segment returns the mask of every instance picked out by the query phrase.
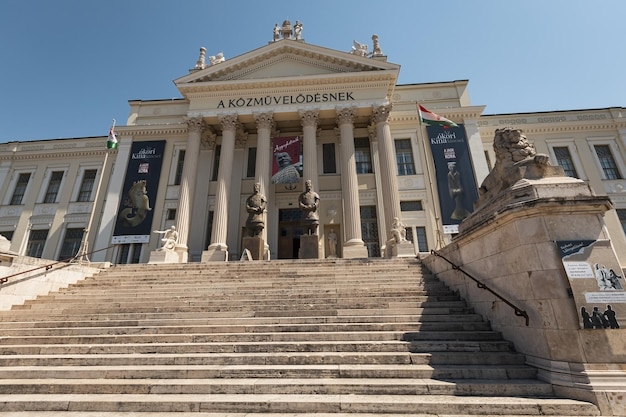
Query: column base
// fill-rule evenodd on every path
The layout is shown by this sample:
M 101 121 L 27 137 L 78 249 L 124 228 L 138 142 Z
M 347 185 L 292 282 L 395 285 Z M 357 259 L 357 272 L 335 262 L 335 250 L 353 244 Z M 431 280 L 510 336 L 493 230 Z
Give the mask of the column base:
M 362 240 L 355 241 L 350 241 L 344 243 L 342 250 L 342 258 L 349 259 L 368 258 L 369 256 L 367 248 L 364 244 Z
M 228 261 L 228 247 L 224 244 L 215 244 L 209 246 L 207 250 L 202 252 L 201 261 L 202 263 L 211 262 L 223 262 Z

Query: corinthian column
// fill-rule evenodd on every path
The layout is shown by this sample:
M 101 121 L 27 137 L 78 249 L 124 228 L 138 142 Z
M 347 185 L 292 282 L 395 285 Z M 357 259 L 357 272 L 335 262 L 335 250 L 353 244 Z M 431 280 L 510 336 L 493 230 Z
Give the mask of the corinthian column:
M 313 189 L 318 191 L 318 176 L 316 138 L 317 124 L 319 117 L 319 110 L 308 110 L 299 112 L 303 129 L 303 176 L 304 180 L 311 180 Z
M 400 200 L 398 187 L 395 148 L 391 134 L 388 119 L 393 105 L 389 104 L 384 106 L 373 107 L 372 121 L 375 122 L 381 171 L 380 174 L 384 206 L 384 215 L 385 223 L 384 228 L 387 232 L 387 240 L 392 237 L 389 232 L 392 225 L 394 217 L 401 219 Z
M 192 215 L 192 208 L 193 204 L 191 200 L 194 193 L 198 161 L 200 150 L 201 136 L 204 123 L 201 117 L 187 119 L 188 129 L 188 136 L 180 188 L 179 202 L 176 219 L 176 226 L 178 233 L 178 242 L 176 246 L 176 251 L 179 255 L 179 261 L 184 263 L 188 261 L 188 248 L 187 244 L 189 236 L 189 226 Z
M 260 193 L 267 196 L 271 179 L 271 131 L 274 125 L 273 112 L 262 113 L 254 114 L 257 126 L 257 149 L 255 170 L 257 181 L 260 185 Z M 262 233 L 263 240 L 267 243 L 267 214 L 264 215 L 265 227 Z
M 228 205 L 230 194 L 231 182 L 236 136 L 236 131 L 238 124 L 238 119 L 236 113 L 219 117 L 222 128 L 222 140 L 219 164 L 215 205 L 211 241 L 208 249 L 202 254 L 202 261 L 222 261 L 227 260 L 228 248 L 227 244 L 228 214 Z
M 343 198 L 343 223 L 345 242 L 343 245 L 343 258 L 364 258 L 368 257 L 367 249 L 363 244 L 361 228 L 360 207 L 358 191 L 358 183 L 356 167 L 354 141 L 353 122 L 355 114 L 355 108 L 345 108 L 337 110 L 337 122 L 339 127 L 340 137 L 341 161 L 341 182 Z

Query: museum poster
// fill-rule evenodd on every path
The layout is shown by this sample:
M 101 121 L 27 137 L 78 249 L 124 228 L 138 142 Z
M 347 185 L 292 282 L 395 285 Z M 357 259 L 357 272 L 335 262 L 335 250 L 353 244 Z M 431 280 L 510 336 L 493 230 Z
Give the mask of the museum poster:
M 580 327 L 588 329 L 615 329 L 620 327 L 619 323 L 626 320 L 626 294 L 623 273 L 617 258 L 609 240 L 572 240 L 570 241 L 556 241 L 565 271 L 569 281 L 577 308 Z
M 458 127 L 426 126 L 427 136 L 435 166 L 437 189 L 439 196 L 441 214 L 444 233 L 451 234 L 458 233 L 458 225 L 472 213 L 474 203 L 478 197 L 475 177 L 464 126 L 460 123 Z
M 115 222 L 112 244 L 141 243 L 148 243 L 150 238 L 153 216 L 152 208 L 156 198 L 161 170 L 165 145 L 165 141 L 152 141 L 148 142 L 133 142 L 121 196 Z
M 299 183 L 302 175 L 301 148 L 301 141 L 299 136 L 291 136 L 289 137 L 277 137 L 273 139 L 273 151 L 272 155 L 273 159 L 272 172 L 272 183 L 277 184 L 292 184 Z

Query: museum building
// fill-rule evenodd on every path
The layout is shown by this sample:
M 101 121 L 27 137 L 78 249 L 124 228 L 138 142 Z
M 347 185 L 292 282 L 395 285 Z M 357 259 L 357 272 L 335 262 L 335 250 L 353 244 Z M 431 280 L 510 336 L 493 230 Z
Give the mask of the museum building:
M 606 225 L 621 262 L 626 262 L 626 107 L 498 115 L 483 115 L 485 106 L 471 104 L 467 80 L 397 85 L 401 65 L 389 63 L 374 34 L 372 50 L 356 42 L 349 52 L 308 44 L 287 20 L 267 44 L 237 57 L 207 56 L 204 47 L 187 74 L 175 80 L 181 99 L 131 100 L 128 122 L 114 127 L 115 149 L 107 150 L 107 136 L 0 143 L 0 234 L 10 241 L 10 250 L 21 255 L 60 260 L 70 259 L 78 253 L 86 228 L 90 260 L 118 263 L 150 262 L 152 254 L 161 248 L 163 234 L 174 226 L 177 233 L 176 246 L 177 262 L 241 260 L 248 216 L 246 201 L 257 185 L 266 202 L 264 226 L 260 234 L 265 246 L 264 259 L 297 259 L 304 230 L 298 200 L 307 179 L 319 197 L 319 257 L 361 258 L 387 256 L 394 221 L 406 226 L 406 239 L 413 244 L 411 255 L 442 247 L 454 237 L 462 220 L 470 215 L 481 184 L 496 161 L 492 145 L 496 128 L 521 128 L 538 152 L 549 155 L 552 163 L 563 167 L 567 175 L 587 181 L 598 195 L 608 195 L 616 208 L 605 213 Z M 424 122 L 419 106 L 454 123 L 450 126 L 436 126 Z M 336 235 L 336 246 L 329 240 Z

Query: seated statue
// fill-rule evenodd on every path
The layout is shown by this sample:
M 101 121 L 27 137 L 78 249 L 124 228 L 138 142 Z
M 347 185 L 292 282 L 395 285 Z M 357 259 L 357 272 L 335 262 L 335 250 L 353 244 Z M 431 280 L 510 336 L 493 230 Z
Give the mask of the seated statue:
M 394 217 L 392 227 L 390 233 L 392 237 L 389 241 L 389 243 L 394 243 L 398 244 L 400 243 L 407 242 L 406 235 L 406 226 L 400 221 L 398 217 Z
M 161 234 L 164 236 L 161 238 L 162 246 L 158 250 L 162 251 L 163 250 L 174 250 L 176 246 L 178 238 L 178 233 L 175 226 L 171 226 L 171 228 L 167 230 L 159 231 L 154 229 L 153 233 Z

